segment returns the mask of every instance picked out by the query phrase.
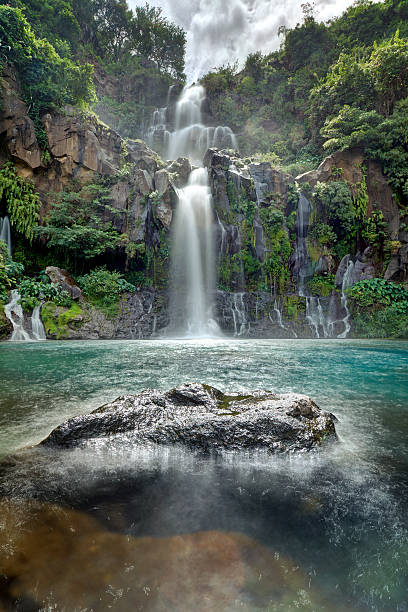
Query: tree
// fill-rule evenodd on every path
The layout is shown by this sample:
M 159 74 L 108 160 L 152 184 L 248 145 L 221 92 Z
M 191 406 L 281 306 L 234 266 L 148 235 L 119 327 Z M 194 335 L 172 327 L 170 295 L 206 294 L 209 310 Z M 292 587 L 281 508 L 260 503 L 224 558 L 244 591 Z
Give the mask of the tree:
M 184 76 L 184 57 L 186 40 L 186 36 L 183 29 L 170 22 L 164 17 L 160 8 L 150 7 L 147 3 L 142 7 L 136 7 L 135 12 L 135 16 L 131 25 L 131 50 L 137 54 L 154 61 L 159 69 L 170 73 L 177 78 L 183 80 Z

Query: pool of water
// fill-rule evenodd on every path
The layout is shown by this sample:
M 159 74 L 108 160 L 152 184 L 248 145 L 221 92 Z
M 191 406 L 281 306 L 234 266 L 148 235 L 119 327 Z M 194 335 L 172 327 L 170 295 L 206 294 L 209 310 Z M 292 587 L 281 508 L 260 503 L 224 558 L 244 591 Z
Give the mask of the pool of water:
M 305 393 L 337 416 L 339 441 L 316 454 L 282 457 L 258 453 L 206 457 L 184 450 L 97 443 L 72 451 L 22 451 L 20 460 L 7 461 L 0 473 L 0 492 L 3 497 L 3 525 L 0 511 L 0 543 L 13 562 L 3 586 L 3 604 L 23 610 L 41 609 L 39 601 L 49 609 L 188 610 L 351 610 L 406 611 L 408 607 L 408 520 L 408 342 L 275 340 L 162 341 L 9 343 L 0 346 L 0 454 L 3 458 L 20 448 L 37 443 L 67 417 L 92 410 L 119 395 L 153 387 L 165 390 L 184 382 L 201 381 L 225 391 L 264 389 Z M 66 566 L 66 554 L 58 556 L 58 547 L 71 553 L 72 576 L 61 582 L 59 564 Z M 54 525 L 51 546 L 39 546 L 35 536 L 44 542 L 44 525 Z M 30 546 L 11 534 L 21 532 L 21 525 L 31 525 Z M 25 565 L 14 564 L 20 546 L 25 546 Z M 130 573 L 140 555 L 153 561 Z M 236 551 L 239 566 L 224 559 L 225 551 Z M 97 563 L 86 557 L 101 542 Z M 32 568 L 41 568 L 41 547 L 46 558 L 40 578 Z M 91 545 L 77 546 L 95 533 Z M 77 585 L 80 576 L 87 576 L 81 591 Z M 84 566 L 97 568 L 84 574 Z M 72 533 L 80 534 L 72 545 Z M 186 581 L 186 567 L 192 570 Z

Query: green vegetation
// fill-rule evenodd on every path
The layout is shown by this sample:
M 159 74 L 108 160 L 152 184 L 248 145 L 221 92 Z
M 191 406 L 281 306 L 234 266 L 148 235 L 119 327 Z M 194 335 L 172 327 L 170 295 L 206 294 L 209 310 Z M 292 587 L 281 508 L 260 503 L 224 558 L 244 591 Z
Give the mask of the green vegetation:
M 408 289 L 401 285 L 378 278 L 368 280 L 364 280 L 352 286 L 348 291 L 349 298 L 359 307 L 369 307 L 378 305 L 385 306 L 391 306 L 403 313 L 408 314 Z
M 111 272 L 102 267 L 95 269 L 88 274 L 78 278 L 78 284 L 82 289 L 84 294 L 94 306 L 100 309 L 109 318 L 113 318 L 117 315 L 119 298 L 122 293 L 135 291 L 136 287 L 125 280 L 119 272 Z
M 162 9 L 146 5 L 130 10 L 125 0 L 9 0 L 0 3 L 0 67 L 7 64 L 16 70 L 22 87 L 22 94 L 34 122 L 44 161 L 49 159 L 48 144 L 42 121 L 43 114 L 53 109 L 59 109 L 68 104 L 88 109 L 92 103 L 101 118 L 124 136 L 140 137 L 143 115 L 147 116 L 164 100 L 171 83 L 185 81 L 184 68 L 185 32 L 162 15 Z M 113 79 L 112 98 L 102 87 L 98 93 L 101 99 L 97 101 L 93 78 L 95 66 L 98 75 L 109 76 Z M 126 83 L 124 88 L 122 78 Z
M 21 234 L 32 242 L 33 236 L 33 229 L 39 218 L 40 199 L 32 184 L 24 180 L 16 174 L 14 165 L 10 162 L 3 165 L 0 169 L 0 202 L 3 197 L 5 202 L 11 225 L 16 232 Z
M 47 336 L 51 336 L 58 340 L 68 337 L 69 328 L 74 329 L 81 328 L 86 318 L 86 314 L 81 305 L 76 302 L 72 302 L 71 306 L 67 308 L 58 305 L 54 302 L 50 301 L 44 304 L 41 312 L 41 316 Z
M 330 295 L 335 288 L 335 275 L 315 275 L 308 281 L 307 285 L 311 295 L 327 297 Z
M 358 145 L 366 150 L 368 156 L 379 161 L 399 196 L 406 199 L 407 163 L 408 147 L 406 137 L 407 130 L 408 62 L 408 5 L 398 0 L 375 2 L 368 0 L 358 0 L 341 15 L 326 24 L 317 22 L 312 4 L 303 4 L 303 22 L 292 29 L 282 27 L 280 33 L 283 37 L 280 50 L 266 55 L 259 52 L 248 56 L 244 69 L 239 73 L 236 65 L 223 66 L 207 75 L 201 80 L 208 90 L 211 109 L 218 123 L 231 125 L 240 136 L 240 149 L 245 154 L 275 154 L 277 164 L 300 170 L 303 163 L 307 169 L 321 159 L 325 152 Z
M 347 291 L 351 310 L 353 315 L 353 323 L 355 335 L 370 338 L 408 338 L 408 289 L 402 285 L 376 278 L 369 280 L 364 280 L 354 285 Z
M 38 280 L 27 277 L 22 278 L 18 286 L 18 290 L 21 296 L 21 302 L 23 309 L 29 312 L 33 310 L 34 307 L 45 301 L 53 301 L 57 306 L 70 307 L 72 303 L 72 300 L 70 295 L 58 285 L 55 285 L 51 283 L 47 275 L 43 275 L 43 280 Z
M 34 121 L 37 129 L 40 143 L 45 151 L 47 145 L 46 138 L 41 122 L 41 118 L 44 113 L 55 108 L 60 108 L 67 104 L 85 106 L 92 102 L 95 96 L 92 78 L 93 68 L 89 63 L 80 64 L 67 57 L 61 57 L 50 42 L 42 38 L 37 38 L 20 8 L 13 8 L 3 4 L 0 8 L 0 35 L 1 47 L 0 66 L 6 63 L 13 66 L 16 70 L 22 86 L 23 99 L 27 103 L 30 115 Z
M 46 238 L 48 242 L 48 247 L 62 252 L 70 258 L 73 263 L 77 259 L 91 259 L 117 247 L 121 240 L 119 232 L 114 229 L 111 221 L 103 221 L 108 213 L 112 218 L 121 213 L 114 209 L 109 194 L 110 190 L 102 184 L 90 184 L 76 192 L 61 192 L 51 204 L 50 211 L 42 226 L 37 227 L 36 231 L 38 235 Z
M 6 244 L 0 239 L 0 302 L 5 302 L 7 299 L 8 292 L 16 286 L 22 274 L 24 269 L 22 265 L 13 261 L 9 255 Z

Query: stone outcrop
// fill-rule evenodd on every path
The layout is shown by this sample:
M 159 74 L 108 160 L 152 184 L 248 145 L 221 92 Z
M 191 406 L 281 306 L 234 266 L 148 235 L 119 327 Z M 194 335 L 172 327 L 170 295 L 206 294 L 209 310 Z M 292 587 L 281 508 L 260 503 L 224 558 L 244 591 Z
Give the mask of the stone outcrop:
M 46 304 L 43 309 L 42 316 L 47 334 L 47 339 L 52 340 L 65 339 L 86 340 L 109 339 L 142 339 L 149 338 L 163 332 L 169 323 L 168 300 L 164 292 L 146 289 L 123 295 L 118 305 L 118 314 L 112 318 L 107 317 L 104 313 L 87 302 L 81 301 L 79 309 L 74 310 L 58 306 L 51 308 Z
M 371 214 L 374 209 L 382 211 L 384 218 L 387 223 L 390 238 L 397 246 L 397 252 L 394 253 L 384 276 L 385 280 L 404 281 L 408 278 L 408 234 L 400 229 L 401 221 L 398 205 L 393 196 L 392 190 L 378 163 L 372 160 L 366 159 L 361 149 L 339 151 L 325 158 L 317 169 L 299 176 L 295 180 L 300 184 L 307 183 L 313 188 L 317 182 L 327 182 L 335 180 L 338 176 L 349 184 L 353 195 L 357 195 L 358 189 L 363 177 L 363 169 L 364 167 L 368 198 L 368 214 Z M 366 251 L 357 257 L 355 278 L 359 280 L 373 278 L 376 274 L 375 268 Z
M 352 149 L 354 150 L 339 151 L 325 158 L 317 169 L 298 176 L 296 180 L 299 184 L 308 183 L 312 188 L 319 182 L 328 182 L 340 178 L 348 183 L 353 194 L 357 195 L 358 188 L 363 178 L 363 167 L 365 167 L 367 191 L 369 199 L 367 212 L 371 213 L 374 208 L 381 210 L 388 225 L 392 241 L 398 238 L 400 219 L 398 206 L 393 196 L 391 188 L 386 179 L 379 164 L 372 160 L 367 160 L 360 149 Z M 340 168 L 341 175 L 337 174 Z
M 149 220 L 158 221 L 167 230 L 170 226 L 177 197 L 174 185 L 180 185 L 188 177 L 189 164 L 186 159 L 173 162 L 168 170 L 155 152 L 140 140 L 130 140 L 125 143 L 117 133 L 96 119 L 94 115 L 82 113 L 71 107 L 66 107 L 63 112 L 46 114 L 42 119 L 49 146 L 48 155 L 46 160 L 38 144 L 34 125 L 27 113 L 27 107 L 21 99 L 18 83 L 13 73 L 6 70 L 1 81 L 2 105 L 0 112 L 0 164 L 11 157 L 21 177 L 31 179 L 42 199 L 41 218 L 47 213 L 50 194 L 71 190 L 74 183 L 82 186 L 94 182 L 100 175 L 113 177 L 111 190 L 112 208 L 118 211 L 104 211 L 105 221 L 111 221 L 116 230 L 127 235 L 130 241 L 139 242 L 148 239 L 155 227 L 149 227 Z M 160 201 L 156 203 L 151 196 L 158 193 Z M 127 172 L 122 172 L 124 166 L 128 168 Z
M 126 434 L 135 442 L 148 441 L 163 445 L 179 444 L 193 449 L 210 450 L 233 450 L 264 449 L 275 452 L 310 450 L 319 446 L 324 439 L 336 439 L 333 415 L 324 412 L 308 397 L 294 394 L 276 395 L 267 391 L 260 391 L 249 394 L 232 393 L 228 395 L 206 385 L 193 383 L 183 385 L 165 393 L 154 390 L 147 390 L 136 396 L 123 396 L 87 415 L 75 417 L 55 429 L 42 444 L 46 446 L 69 447 L 77 445 L 89 439 Z
M 28 110 L 26 105 L 21 99 L 19 94 L 17 81 L 13 72 L 5 67 L 1 83 L 0 130 L 0 140 L 3 140 L 8 151 L 13 161 L 19 165 L 25 166 L 30 170 L 34 170 L 41 167 L 41 151 L 37 141 L 34 124 L 28 115 Z M 0 162 L 2 157 L 1 149 L 0 151 Z
M 75 282 L 68 272 L 57 267 L 52 266 L 48 266 L 45 271 L 48 276 L 53 284 L 61 287 L 64 291 L 68 292 L 70 296 L 74 299 L 78 299 L 82 298 L 82 291 Z
M 236 186 L 239 194 L 243 189 L 249 200 L 255 201 L 260 205 L 266 205 L 270 203 L 271 196 L 285 204 L 289 185 L 294 184 L 294 178 L 290 175 L 273 168 L 270 163 L 264 162 L 246 164 L 237 153 L 228 150 L 208 149 L 204 159 L 204 164 L 209 170 L 213 196 L 217 206 L 229 212 L 228 187 L 229 182 Z

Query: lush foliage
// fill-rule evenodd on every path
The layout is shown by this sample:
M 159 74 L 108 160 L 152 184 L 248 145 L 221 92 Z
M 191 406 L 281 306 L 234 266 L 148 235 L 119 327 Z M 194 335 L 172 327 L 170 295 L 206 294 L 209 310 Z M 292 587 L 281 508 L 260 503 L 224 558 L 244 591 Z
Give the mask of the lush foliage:
M 8 292 L 16 286 L 23 272 L 23 266 L 20 264 L 13 261 L 9 255 L 6 244 L 0 240 L 0 301 L 6 301 Z
M 31 241 L 33 237 L 33 229 L 37 222 L 39 217 L 39 210 L 40 202 L 39 197 L 32 184 L 24 180 L 16 174 L 15 168 L 13 164 L 9 162 L 3 165 L 0 171 L 0 200 L 4 198 L 12 227 L 17 232 L 23 235 Z
M 402 285 L 387 281 L 377 278 L 361 281 L 352 286 L 348 291 L 349 298 L 358 306 L 362 308 L 379 305 L 386 306 L 390 306 L 402 314 L 408 314 L 408 289 Z
M 369 338 L 391 338 L 408 339 L 408 314 L 402 314 L 392 306 L 383 309 L 362 311 L 353 314 L 353 325 L 354 335 L 358 337 Z
M 280 51 L 265 55 L 257 53 L 248 56 L 244 69 L 239 73 L 236 66 L 223 66 L 205 76 L 203 82 L 208 89 L 212 111 L 220 123 L 232 125 L 240 136 L 241 151 L 248 153 L 274 153 L 283 164 L 296 166 L 309 159 L 313 162 L 324 154 L 322 147 L 324 140 L 330 150 L 337 148 L 340 140 L 343 146 L 364 141 L 364 131 L 379 122 L 387 122 L 398 109 L 408 94 L 408 6 L 399 0 L 376 2 L 369 0 L 359 0 L 346 10 L 342 16 L 325 24 L 317 22 L 312 4 L 303 3 L 304 21 L 292 29 L 281 27 L 283 39 Z M 397 177 L 407 166 L 402 158 L 406 156 L 406 138 L 400 138 L 406 122 L 406 113 L 401 112 L 376 133 L 376 158 L 383 163 L 389 177 Z M 381 158 L 381 151 L 389 152 L 386 159 Z M 394 155 L 390 153 L 396 145 L 398 152 Z
M 94 305 L 102 310 L 108 316 L 112 317 L 116 315 L 117 311 L 117 305 L 121 294 L 127 292 L 133 292 L 136 290 L 135 286 L 126 281 L 119 272 L 112 272 L 103 267 L 95 269 L 88 274 L 78 278 L 78 284 L 82 289 L 84 294 L 90 301 Z
M 36 119 L 43 113 L 53 108 L 59 108 L 66 104 L 77 105 L 86 105 L 94 99 L 94 91 L 92 78 L 93 68 L 90 64 L 79 64 L 66 57 L 61 57 L 49 41 L 36 37 L 30 25 L 20 9 L 2 5 L 0 9 L 0 21 L 1 61 L 12 65 L 16 68 L 23 87 L 23 96 L 29 107 L 31 116 Z
M 49 213 L 42 226 L 38 227 L 36 231 L 39 236 L 44 236 L 48 242 L 48 247 L 64 253 L 72 257 L 74 262 L 77 259 L 92 259 L 113 249 L 126 240 L 113 226 L 112 220 L 121 213 L 112 206 L 109 188 L 100 183 L 88 185 L 77 192 L 61 192 L 51 205 Z M 105 218 L 112 219 L 104 221 Z
M 308 281 L 307 285 L 309 290 L 312 295 L 328 297 L 332 292 L 335 288 L 335 275 L 315 275 Z
M 64 290 L 58 285 L 53 284 L 48 280 L 44 280 L 48 277 L 42 275 L 41 280 L 24 277 L 19 283 L 18 288 L 21 298 L 21 303 L 24 310 L 31 311 L 36 306 L 45 301 L 53 301 L 57 306 L 69 307 L 72 303 L 72 299 L 68 292 Z
M 347 291 L 349 302 L 353 317 L 353 327 L 355 335 L 362 337 L 375 338 L 408 338 L 408 289 L 404 286 L 377 278 L 365 280 L 355 284 Z

